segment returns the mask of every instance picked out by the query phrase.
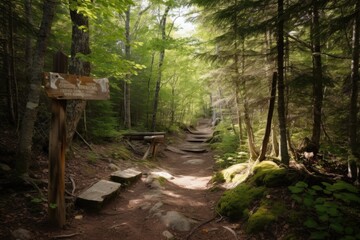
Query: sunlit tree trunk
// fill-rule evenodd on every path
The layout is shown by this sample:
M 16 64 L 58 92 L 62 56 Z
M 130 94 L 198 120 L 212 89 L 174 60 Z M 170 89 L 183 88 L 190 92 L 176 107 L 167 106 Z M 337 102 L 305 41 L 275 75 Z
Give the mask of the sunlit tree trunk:
M 75 55 L 79 53 L 86 55 L 90 54 L 89 37 L 89 22 L 87 17 L 77 12 L 77 9 L 70 9 L 70 14 L 73 27 L 72 28 L 72 33 L 71 56 L 69 70 L 70 73 L 85 76 L 90 76 L 90 63 L 81 60 Z M 72 139 L 86 106 L 86 101 L 82 100 L 72 100 L 68 102 L 66 110 L 66 137 L 67 147 L 71 146 Z
M 41 87 L 44 64 L 45 54 L 47 48 L 47 44 L 50 34 L 56 7 L 59 3 L 58 1 L 46 0 L 43 6 L 43 14 L 37 40 L 31 74 L 30 83 L 25 112 L 21 122 L 20 137 L 18 147 L 18 154 L 16 164 L 16 169 L 19 174 L 27 174 L 29 165 L 31 159 L 32 147 L 32 141 L 34 126 L 37 116 L 40 94 L 42 91 Z
M 284 21 L 283 17 L 284 15 L 283 0 L 278 0 L 277 33 L 278 33 L 277 38 L 277 43 L 278 57 L 277 61 L 278 65 L 278 114 L 280 133 L 280 155 L 282 163 L 289 166 L 289 156 L 287 147 L 286 126 L 285 100 L 284 93 Z
M 359 57 L 360 51 L 359 47 L 360 31 L 360 0 L 357 0 L 356 5 L 355 21 L 353 26 L 352 51 L 351 81 L 352 85 L 351 90 L 350 111 L 349 124 L 349 132 L 350 148 L 353 156 L 359 159 L 358 147 L 357 142 L 357 128 L 358 122 L 357 118 L 358 112 L 358 93 L 359 71 Z M 350 165 L 351 176 L 354 181 L 358 178 L 357 167 L 358 169 L 355 159 L 351 159 L 349 163 Z
M 313 0 L 312 9 L 312 25 L 311 34 L 312 46 L 313 68 L 313 76 L 314 80 L 313 85 L 313 123 L 312 136 L 312 140 L 319 150 L 321 130 L 321 120 L 323 97 L 323 83 L 321 54 L 320 33 L 319 13 L 318 6 L 318 0 Z
M 170 10 L 170 6 L 167 6 L 161 19 L 160 24 L 160 28 L 162 39 L 162 43 L 163 45 L 159 55 L 158 74 L 155 91 L 152 120 L 152 124 L 151 128 L 154 132 L 156 128 L 157 113 L 158 109 L 159 95 L 161 86 L 162 74 L 162 69 L 165 56 L 165 50 L 166 30 L 166 22 L 167 16 Z

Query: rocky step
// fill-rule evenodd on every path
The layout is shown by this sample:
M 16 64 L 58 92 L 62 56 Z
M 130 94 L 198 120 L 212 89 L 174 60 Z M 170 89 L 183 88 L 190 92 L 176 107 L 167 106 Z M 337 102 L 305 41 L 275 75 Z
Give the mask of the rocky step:
M 207 151 L 206 146 L 208 145 L 204 144 L 182 144 L 184 145 L 180 145 L 179 148 L 180 150 L 188 152 L 201 153 L 205 152 Z
M 121 184 L 119 183 L 114 182 L 105 180 L 100 180 L 89 188 L 80 194 L 76 199 L 76 204 L 77 206 L 91 210 L 99 211 L 104 205 L 107 202 L 113 197 L 116 196 L 119 191 L 121 187 Z
M 110 180 L 115 182 L 120 183 L 123 185 L 129 185 L 135 182 L 141 178 L 142 174 L 142 173 L 136 170 L 129 168 L 131 169 L 121 170 L 117 171 L 112 173 L 110 176 Z

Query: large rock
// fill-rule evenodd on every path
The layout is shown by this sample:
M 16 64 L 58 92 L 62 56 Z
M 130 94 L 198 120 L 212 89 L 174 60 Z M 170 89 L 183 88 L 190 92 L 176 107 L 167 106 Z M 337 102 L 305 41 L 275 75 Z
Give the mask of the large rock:
M 191 226 L 194 222 L 195 223 L 197 222 L 193 220 L 186 217 L 180 213 L 175 211 L 168 211 L 165 215 L 161 216 L 161 217 L 162 222 L 166 225 L 166 227 L 170 228 L 174 230 L 181 231 L 189 231 L 191 230 Z
M 129 185 L 135 182 L 141 178 L 142 174 L 142 173 L 136 170 L 132 169 L 125 169 L 127 170 L 113 172 L 110 177 L 111 181 L 117 182 L 125 185 Z
M 77 197 L 76 201 L 76 205 L 91 210 L 100 210 L 102 207 L 106 202 L 117 194 L 121 187 L 121 184 L 105 180 L 101 180 L 95 184 L 88 189 L 83 192 Z

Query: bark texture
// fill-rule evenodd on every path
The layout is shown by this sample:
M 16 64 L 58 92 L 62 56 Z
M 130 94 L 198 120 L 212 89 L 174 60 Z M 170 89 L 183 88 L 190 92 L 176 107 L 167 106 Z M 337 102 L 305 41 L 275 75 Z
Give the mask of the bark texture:
M 289 156 L 287 147 L 286 126 L 285 102 L 284 91 L 285 87 L 284 86 L 284 18 L 283 20 L 284 14 L 284 5 L 283 0 L 278 0 L 278 14 L 277 19 L 278 17 L 277 32 L 278 33 L 277 40 L 277 46 L 278 56 L 277 60 L 278 66 L 278 113 L 280 133 L 280 155 L 282 163 L 289 166 Z
M 47 42 L 49 38 L 54 17 L 56 6 L 60 3 L 57 1 L 49 0 L 45 0 L 43 7 L 43 14 L 36 45 L 30 81 L 29 90 L 25 112 L 21 122 L 20 137 L 18 148 L 18 153 L 16 165 L 16 169 L 19 174 L 27 174 L 29 165 L 31 159 L 32 141 L 34 126 L 37 116 L 42 79 L 42 74 L 44 66 L 44 60 L 47 47 Z
M 71 19 L 73 25 L 72 30 L 72 35 L 71 56 L 69 68 L 69 73 L 85 76 L 90 76 L 90 63 L 80 60 L 77 56 L 78 52 L 85 55 L 90 54 L 89 37 L 89 22 L 87 17 L 79 13 L 78 13 L 76 9 L 70 9 L 70 13 Z M 66 135 L 67 147 L 71 146 L 72 139 L 75 132 L 78 124 L 86 107 L 86 101 L 82 100 L 72 100 L 68 102 L 66 110 Z
M 162 46 L 162 48 L 160 51 L 159 55 L 158 74 L 155 90 L 154 101 L 153 110 L 152 121 L 152 125 L 151 127 L 152 131 L 155 131 L 156 127 L 157 113 L 158 109 L 159 95 L 161 86 L 162 74 L 162 68 L 165 56 L 165 46 Z M 166 38 L 166 22 L 167 16 L 170 10 L 170 6 L 167 6 L 160 22 L 160 28 L 163 44 L 165 44 Z
M 350 146 L 351 152 L 354 157 L 359 158 L 358 148 L 357 143 L 358 142 L 357 137 L 357 129 L 358 123 L 357 119 L 358 111 L 358 93 L 359 71 L 359 55 L 360 51 L 359 47 L 360 31 L 360 0 L 356 1 L 356 8 L 355 19 L 353 28 L 353 32 L 352 53 L 353 53 L 352 60 L 351 84 L 352 83 L 351 91 L 349 125 L 349 134 Z M 358 178 L 358 170 L 357 172 L 358 167 L 356 163 L 355 159 L 349 162 L 350 166 L 350 170 L 352 179 L 355 180 Z

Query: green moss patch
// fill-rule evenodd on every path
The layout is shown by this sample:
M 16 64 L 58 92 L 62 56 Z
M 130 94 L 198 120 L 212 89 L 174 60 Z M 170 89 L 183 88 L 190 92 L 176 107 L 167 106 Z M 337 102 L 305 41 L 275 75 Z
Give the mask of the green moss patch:
M 280 168 L 276 163 L 269 161 L 264 161 L 257 164 L 254 168 L 254 174 L 249 180 L 249 181 L 257 186 L 259 186 L 263 185 L 267 187 L 273 187 L 288 186 L 290 182 L 289 178 L 288 177 L 288 172 L 285 168 Z
M 231 166 L 221 171 L 221 172 L 223 175 L 224 179 L 227 183 L 232 182 L 238 182 L 238 183 L 243 181 L 247 178 L 249 173 L 248 169 L 249 165 L 248 163 L 240 163 Z
M 230 220 L 237 220 L 243 217 L 247 217 L 248 208 L 252 202 L 258 200 L 263 196 L 265 189 L 264 187 L 253 187 L 247 184 L 241 184 L 231 190 L 226 191 L 222 197 L 221 197 L 219 202 L 216 207 L 216 211 L 223 216 L 229 217 Z
M 280 203 L 270 202 L 262 202 L 262 203 L 259 208 L 258 208 L 254 214 L 250 215 L 247 224 L 246 231 L 249 233 L 256 233 L 264 230 L 278 219 L 280 215 L 282 215 L 286 210 L 285 206 L 284 205 Z

